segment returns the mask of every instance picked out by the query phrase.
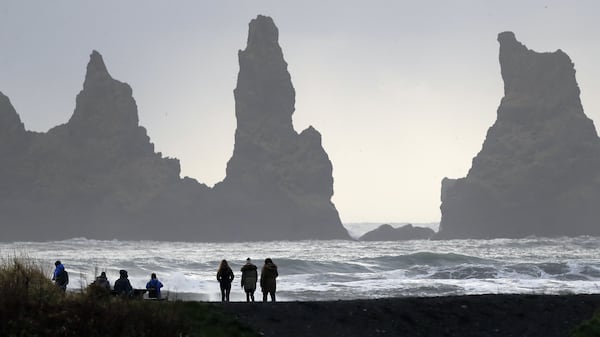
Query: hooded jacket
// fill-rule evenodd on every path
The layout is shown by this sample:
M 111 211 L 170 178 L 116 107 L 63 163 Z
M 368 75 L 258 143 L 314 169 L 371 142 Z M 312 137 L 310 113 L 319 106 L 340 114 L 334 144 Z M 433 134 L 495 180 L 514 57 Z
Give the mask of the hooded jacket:
M 261 271 L 260 283 L 262 292 L 270 292 L 274 293 L 276 290 L 276 278 L 278 277 L 278 273 L 277 266 L 273 263 L 265 263 Z
M 120 278 L 115 281 L 113 290 L 118 294 L 120 295 L 127 296 L 131 296 L 133 293 L 133 288 L 129 280 L 128 279 L 128 275 L 126 271 L 120 271 Z
M 99 276 L 97 277 L 93 284 L 103 289 L 110 290 L 110 283 L 107 278 L 104 272 Z
M 257 278 L 258 280 L 257 266 L 251 263 L 246 263 L 241 269 L 242 274 L 241 279 L 241 286 L 247 291 L 254 291 L 256 288 Z
M 53 279 L 56 285 L 60 286 L 61 288 L 65 289 L 67 285 L 69 282 L 68 275 L 63 264 L 57 264 L 55 269 L 52 280 Z
M 147 281 L 146 287 L 149 291 L 149 297 L 154 298 L 161 298 L 161 293 L 160 289 L 164 286 L 163 285 L 157 278 L 152 278 L 148 283 Z

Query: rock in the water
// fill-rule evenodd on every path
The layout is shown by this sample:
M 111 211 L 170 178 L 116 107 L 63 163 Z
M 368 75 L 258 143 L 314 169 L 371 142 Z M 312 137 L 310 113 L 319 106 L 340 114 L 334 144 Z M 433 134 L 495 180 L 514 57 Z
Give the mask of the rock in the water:
M 213 189 L 190 178 L 181 179 L 179 161 L 155 152 L 145 129 L 139 125 L 137 108 L 130 86 L 111 77 L 100 54 L 95 51 L 91 54 L 82 91 L 77 96 L 75 110 L 68 123 L 57 126 L 46 133 L 27 132 L 8 99 L 0 93 L 0 153 L 3 162 L 0 166 L 0 225 L 3 231 L 2 240 L 38 240 L 61 239 L 73 237 L 205 241 L 228 241 L 282 239 L 309 239 L 349 238 L 331 201 L 333 183 L 331 163 L 322 147 L 320 134 L 311 127 L 299 134 L 293 130 L 292 121 L 295 94 L 277 38 L 277 29 L 270 18 L 260 16 L 251 22 L 247 49 L 240 53 L 240 76 L 235 92 L 237 125 L 234 154 L 228 165 L 226 179 Z
M 79 236 L 105 239 L 110 238 L 151 238 L 163 231 L 157 223 L 146 223 L 146 209 L 152 209 L 152 200 L 179 181 L 179 162 L 154 153 L 154 148 L 144 128 L 138 125 L 137 109 L 130 86 L 111 78 L 99 53 L 95 51 L 91 55 L 83 88 L 77 97 L 75 110 L 69 122 L 55 127 L 46 133 L 31 133 L 19 152 L 3 158 L 11 167 L 8 171 L 4 170 L 0 176 L 3 185 L 18 178 L 19 184 L 9 184 L 0 198 L 0 218 L 6 234 L 2 239 L 58 239 Z M 23 139 L 24 127 L 12 127 L 13 131 Z M 13 125 L 19 126 L 18 116 L 11 119 Z M 2 138 L 9 134 L 6 130 L 2 130 Z
M 383 224 L 377 228 L 362 235 L 359 239 L 361 241 L 390 241 L 413 240 L 421 240 L 433 238 L 435 231 L 430 228 L 414 226 L 410 224 L 405 225 L 398 228 L 395 228 L 388 224 Z
M 278 30 L 270 17 L 259 16 L 249 24 L 249 34 L 246 49 L 239 52 L 240 69 L 237 86 L 234 92 L 237 124 L 233 157 L 228 161 L 226 179 L 214 188 L 223 197 L 223 209 L 231 218 L 229 225 L 237 224 L 235 230 L 241 235 L 256 237 L 257 233 L 266 239 L 319 239 L 348 238 L 348 234 L 342 225 L 337 212 L 331 201 L 333 190 L 332 165 L 321 144 L 321 135 L 311 126 L 299 134 L 293 129 L 292 116 L 295 109 L 295 93 L 283 54 L 278 42 Z
M 457 180 L 445 178 L 442 182 L 441 205 L 442 216 L 438 238 L 488 238 L 505 237 L 581 235 L 585 234 L 600 235 L 600 165 L 600 142 L 593 123 L 584 113 L 579 96 L 580 92 L 576 82 L 574 65 L 566 54 L 560 50 L 552 53 L 538 53 L 528 49 L 516 39 L 512 32 L 505 32 L 498 35 L 500 46 L 500 62 L 505 94 L 497 111 L 497 120 L 489 130 L 481 151 L 473 160 L 472 166 L 467 176 Z

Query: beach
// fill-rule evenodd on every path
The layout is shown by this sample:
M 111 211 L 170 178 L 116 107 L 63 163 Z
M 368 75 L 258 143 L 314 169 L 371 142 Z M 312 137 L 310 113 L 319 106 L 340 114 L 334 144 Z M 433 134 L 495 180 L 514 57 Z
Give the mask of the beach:
M 251 327 L 265 337 L 295 337 L 314 336 L 333 337 L 337 336 L 352 337 L 385 336 L 426 336 L 430 337 L 447 336 L 557 337 L 569 336 L 574 327 L 591 317 L 600 307 L 600 295 L 530 295 L 517 294 L 513 295 L 482 295 L 435 297 L 406 297 L 366 300 L 254 303 L 219 303 L 214 305 L 235 317 L 238 321 Z

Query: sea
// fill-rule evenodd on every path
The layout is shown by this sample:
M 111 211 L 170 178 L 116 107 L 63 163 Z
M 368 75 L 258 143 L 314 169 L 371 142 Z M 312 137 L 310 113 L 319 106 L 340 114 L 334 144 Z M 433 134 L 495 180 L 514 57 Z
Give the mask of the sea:
M 156 273 L 164 285 L 163 292 L 169 299 L 182 300 L 220 301 L 220 294 L 216 274 L 220 261 L 226 259 L 234 271 L 235 277 L 231 294 L 231 301 L 242 301 L 246 299 L 239 283 L 241 276 L 240 269 L 248 256 L 260 269 L 266 257 L 270 257 L 278 265 L 277 294 L 279 301 L 314 301 L 364 299 L 413 296 L 423 297 L 478 294 L 581 294 L 600 293 L 600 241 L 598 237 L 581 236 L 576 237 L 475 240 L 424 240 L 367 242 L 352 240 L 322 240 L 220 243 L 148 241 L 96 240 L 81 238 L 44 242 L 20 242 L 0 243 L 0 255 L 1 259 L 27 258 L 51 276 L 55 260 L 61 260 L 70 274 L 68 290 L 78 292 L 88 286 L 101 271 L 105 271 L 112 284 L 117 278 L 121 269 L 125 269 L 134 288 L 144 288 L 152 273 Z M 375 227 L 375 224 L 345 224 L 349 232 L 354 238 Z M 435 229 L 438 224 L 424 224 Z

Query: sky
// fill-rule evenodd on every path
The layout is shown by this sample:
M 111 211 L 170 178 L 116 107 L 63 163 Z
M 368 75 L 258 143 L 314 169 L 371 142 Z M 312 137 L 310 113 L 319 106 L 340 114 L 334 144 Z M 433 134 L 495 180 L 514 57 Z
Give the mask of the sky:
M 180 160 L 182 173 L 210 186 L 224 179 L 226 164 L 232 154 L 236 126 L 233 94 L 239 69 L 237 52 L 245 48 L 249 22 L 259 14 L 272 17 L 279 29 L 279 39 L 296 92 L 294 127 L 299 133 L 312 124 L 322 135 L 322 143 L 333 165 L 334 189 L 333 201 L 343 222 L 439 222 L 441 179 L 465 177 L 475 156 L 480 150 L 488 128 L 492 125 L 504 90 L 498 60 L 497 33 L 509 30 L 529 48 L 539 52 L 565 51 L 574 62 L 584 110 L 598 125 L 600 118 L 600 36 L 599 3 L 595 1 L 399 1 L 309 0 L 301 1 L 225 0 L 215 1 L 193 0 L 164 1 L 148 0 L 76 0 L 3 0 L 0 4 L 0 91 L 8 96 L 28 130 L 43 132 L 68 121 L 74 110 L 76 94 L 81 90 L 91 50 L 100 51 L 112 77 L 132 86 L 141 125 L 145 127 L 157 151 Z

